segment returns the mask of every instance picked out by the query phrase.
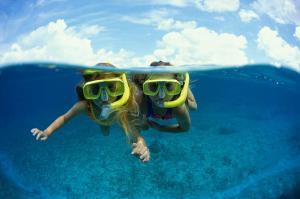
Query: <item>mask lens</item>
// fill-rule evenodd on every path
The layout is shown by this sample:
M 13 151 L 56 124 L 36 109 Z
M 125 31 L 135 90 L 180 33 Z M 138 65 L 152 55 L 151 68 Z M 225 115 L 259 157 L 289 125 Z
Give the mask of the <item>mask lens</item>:
M 107 88 L 108 88 L 110 92 L 116 92 L 117 88 L 117 83 L 115 82 L 108 82 L 107 84 Z
M 176 86 L 176 84 L 175 86 L 173 82 L 167 82 L 165 85 L 165 86 L 167 90 L 167 91 L 171 92 L 169 91 L 174 91 L 174 90 Z
M 90 90 L 92 95 L 97 95 L 99 91 L 99 84 L 94 84 L 93 86 L 92 84 Z
M 158 83 L 155 83 L 153 82 L 148 84 L 149 91 L 154 92 L 156 92 L 158 88 Z
M 107 82 L 107 89 L 110 96 L 114 96 L 114 97 L 122 95 L 124 92 L 124 84 L 122 82 L 118 81 L 110 81 L 112 82 Z
M 168 95 L 176 95 L 180 93 L 181 91 L 181 87 L 179 83 L 177 82 L 166 82 L 165 85 L 165 91 L 166 91 Z

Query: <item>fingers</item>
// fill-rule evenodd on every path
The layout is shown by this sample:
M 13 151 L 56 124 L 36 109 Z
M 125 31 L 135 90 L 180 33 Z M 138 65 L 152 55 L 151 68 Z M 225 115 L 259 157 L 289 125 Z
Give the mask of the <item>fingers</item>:
M 36 136 L 36 140 L 39 140 L 44 141 L 48 138 L 47 137 L 44 133 L 44 132 L 36 128 L 32 128 L 34 129 L 31 129 L 31 132 L 33 136 Z
M 141 146 L 142 148 L 141 144 L 135 143 L 132 144 L 133 149 L 131 154 L 140 154 L 141 152 L 141 148 L 142 150 Z
M 35 128 L 34 127 L 31 131 L 31 132 L 33 136 L 37 135 L 40 131 L 39 129 Z
M 134 144 L 131 154 L 138 154 L 139 149 L 136 144 L 135 146 Z
M 42 133 L 41 132 L 37 134 L 36 139 L 36 140 L 40 140 L 39 139 L 42 135 Z
M 145 145 L 138 143 L 133 143 L 132 146 L 133 146 L 133 150 L 132 150 L 131 154 L 135 154 L 139 156 L 140 160 L 143 160 L 141 161 L 146 162 L 150 160 L 150 154 L 149 150 Z
M 150 159 L 150 154 L 148 150 L 146 153 L 142 155 L 144 157 L 140 158 L 142 161 L 143 163 L 144 161 L 144 163 L 149 161 Z
M 150 154 L 148 149 L 146 149 L 144 153 L 140 156 L 140 159 L 144 161 L 145 160 L 149 157 L 149 153 Z
M 47 140 L 47 138 L 49 137 L 45 136 L 40 139 L 43 141 Z
M 143 147 L 143 149 L 142 147 L 139 154 L 141 155 L 140 158 L 141 160 L 142 158 L 142 156 L 147 152 L 148 148 L 147 147 Z
M 150 153 L 147 154 L 149 155 L 145 157 L 142 161 L 144 162 L 148 162 L 150 159 Z

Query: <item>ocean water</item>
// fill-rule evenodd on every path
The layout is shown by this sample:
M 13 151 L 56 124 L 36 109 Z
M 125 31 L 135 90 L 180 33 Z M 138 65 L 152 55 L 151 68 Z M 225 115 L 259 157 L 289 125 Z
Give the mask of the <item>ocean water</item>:
M 153 130 L 149 130 L 142 133 L 148 144 L 151 154 L 151 160 L 146 164 L 141 163 L 138 159 L 130 154 L 131 148 L 119 126 L 114 125 L 110 135 L 106 137 L 102 136 L 99 127 L 86 116 L 82 115 L 76 117 L 56 132 L 45 142 L 36 141 L 29 131 L 35 127 L 44 129 L 57 117 L 69 109 L 77 101 L 75 86 L 82 79 L 76 67 L 42 67 L 38 65 L 27 64 L 1 68 L 0 73 L 0 199 L 13 198 L 128 198 L 238 198 L 300 198 L 300 74 L 286 69 L 262 65 L 255 65 L 238 68 L 207 70 L 194 69 L 190 74 L 192 90 L 198 103 L 198 110 L 190 112 L 192 123 L 189 132 L 180 134 L 163 133 Z

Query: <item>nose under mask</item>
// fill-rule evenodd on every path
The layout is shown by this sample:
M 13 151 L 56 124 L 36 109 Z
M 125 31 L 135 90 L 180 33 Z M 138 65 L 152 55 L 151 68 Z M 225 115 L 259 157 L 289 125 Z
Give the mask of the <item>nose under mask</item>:
M 159 89 L 159 94 L 158 95 L 160 99 L 166 98 L 165 97 L 166 95 L 163 88 L 161 86 Z
M 104 101 L 108 101 L 108 94 L 106 90 L 107 89 L 101 89 L 101 100 Z

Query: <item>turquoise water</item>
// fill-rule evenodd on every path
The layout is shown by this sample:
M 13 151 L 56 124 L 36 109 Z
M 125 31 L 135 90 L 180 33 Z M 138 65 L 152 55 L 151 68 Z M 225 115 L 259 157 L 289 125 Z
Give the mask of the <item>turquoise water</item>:
M 191 112 L 192 124 L 190 132 L 179 134 L 166 134 L 152 130 L 143 132 L 151 153 L 151 161 L 146 164 L 141 163 L 138 159 L 130 154 L 131 150 L 121 129 L 116 124 L 108 137 L 102 136 L 99 127 L 84 115 L 78 116 L 56 132 L 45 142 L 36 142 L 29 130 L 34 127 L 44 129 L 51 122 L 70 108 L 77 100 L 75 86 L 81 79 L 78 69 L 69 66 L 52 67 L 54 66 L 26 64 L 17 66 L 3 67 L 0 71 L 0 119 L 0 198 L 205 198 L 299 198 L 300 178 L 300 74 L 286 69 L 279 69 L 272 66 L 254 65 L 248 67 L 210 70 L 198 70 L 194 67 L 190 73 L 192 84 L 192 90 L 198 103 L 198 111 Z

